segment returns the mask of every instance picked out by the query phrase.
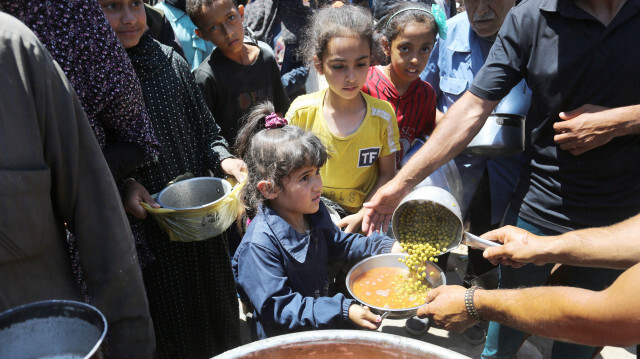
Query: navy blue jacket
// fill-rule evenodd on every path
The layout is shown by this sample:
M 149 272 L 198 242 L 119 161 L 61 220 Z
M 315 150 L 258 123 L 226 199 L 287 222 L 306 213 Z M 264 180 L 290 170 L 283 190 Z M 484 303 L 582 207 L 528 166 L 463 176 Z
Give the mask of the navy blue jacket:
M 394 239 L 376 233 L 368 238 L 360 234 L 342 232 L 333 223 L 324 204 L 320 203 L 319 211 L 307 217 L 311 229 L 305 234 L 298 233 L 269 206 L 260 207 L 257 215 L 251 223 L 232 261 L 233 270 L 242 295 L 247 295 L 254 307 L 254 320 L 256 324 L 257 334 L 260 339 L 281 334 L 305 330 L 339 328 L 348 322 L 348 308 L 354 301 L 339 293 L 329 298 L 328 293 L 328 276 L 327 271 L 329 262 L 338 261 L 352 266 L 362 259 L 371 255 L 390 252 Z

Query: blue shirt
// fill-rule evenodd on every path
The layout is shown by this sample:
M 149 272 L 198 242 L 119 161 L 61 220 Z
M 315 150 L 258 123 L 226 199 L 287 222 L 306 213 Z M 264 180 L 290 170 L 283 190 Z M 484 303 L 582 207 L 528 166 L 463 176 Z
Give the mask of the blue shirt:
M 169 21 L 181 45 L 192 72 L 200 65 L 212 51 L 216 45 L 201 38 L 195 34 L 196 26 L 185 12 L 171 5 L 164 2 L 158 2 L 155 7 L 162 10 Z
M 368 237 L 355 233 L 345 233 L 334 225 L 324 204 L 320 202 L 320 209 L 315 213 L 307 216 L 311 228 L 307 233 L 299 234 L 269 206 L 261 206 L 256 217 L 252 221 L 232 261 L 233 271 L 240 288 L 240 294 L 249 298 L 254 307 L 254 320 L 259 338 L 305 330 L 338 328 L 348 323 L 348 308 L 354 301 L 339 293 L 331 297 L 328 296 L 328 265 L 330 261 L 338 261 L 352 266 L 362 259 L 371 255 L 390 252 L 394 239 L 376 233 Z
M 436 92 L 437 98 L 437 109 L 444 113 L 461 97 L 471 84 L 474 78 L 484 64 L 487 54 L 486 48 L 491 46 L 491 42 L 478 36 L 470 26 L 467 13 L 463 12 L 455 16 L 447 21 L 448 34 L 446 40 L 438 39 L 425 69 L 421 75 L 422 79 L 430 83 Z M 491 198 L 492 224 L 499 222 L 509 202 L 511 193 L 515 188 L 523 163 L 522 156 L 487 159 L 465 155 L 460 155 L 455 160 L 459 170 L 463 187 L 463 194 L 461 206 L 464 215 L 479 181 L 487 165 L 489 175 Z M 508 113 L 526 115 L 530 105 L 531 93 L 523 79 L 511 91 L 495 108 L 494 113 Z

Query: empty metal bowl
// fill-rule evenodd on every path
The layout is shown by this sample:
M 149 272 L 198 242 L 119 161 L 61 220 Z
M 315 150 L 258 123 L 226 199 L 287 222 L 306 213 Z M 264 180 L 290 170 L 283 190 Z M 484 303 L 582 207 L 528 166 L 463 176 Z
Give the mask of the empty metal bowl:
M 159 193 L 156 200 L 162 207 L 175 210 L 186 209 L 198 209 L 212 204 L 224 198 L 232 189 L 231 184 L 226 180 L 214 177 L 197 177 L 174 183 L 168 186 Z
M 387 317 L 391 319 L 396 319 L 409 318 L 415 315 L 418 308 L 423 305 L 410 308 L 392 309 L 374 306 L 359 298 L 353 292 L 353 284 L 358 277 L 369 270 L 380 267 L 388 267 L 407 268 L 405 264 L 398 259 L 407 257 L 407 253 L 388 253 L 372 256 L 361 261 L 354 266 L 348 273 L 346 279 L 346 283 L 349 293 L 357 300 L 363 304 L 367 305 L 373 313 L 382 314 L 388 313 Z M 434 288 L 446 284 L 446 278 L 444 273 L 438 266 L 431 262 L 426 261 L 426 273 L 434 272 L 434 275 L 429 275 L 425 278 L 431 287 Z
M 0 313 L 0 358 L 24 359 L 43 358 L 100 358 L 99 347 L 104 338 L 107 331 L 107 322 L 103 314 L 93 306 L 84 303 L 67 300 L 49 300 L 23 305 Z

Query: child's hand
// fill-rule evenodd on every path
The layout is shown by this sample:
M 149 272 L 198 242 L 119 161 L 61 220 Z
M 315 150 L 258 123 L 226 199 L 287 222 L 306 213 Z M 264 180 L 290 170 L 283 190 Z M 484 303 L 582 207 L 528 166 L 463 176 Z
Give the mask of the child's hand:
M 398 241 L 395 241 L 392 247 L 391 252 L 392 253 L 404 253 L 404 249 L 403 248 L 399 243 Z
M 228 158 L 221 161 L 220 165 L 222 169 L 225 174 L 233 176 L 238 182 L 242 182 L 247 176 L 247 168 L 245 162 L 239 159 L 232 158 Z
M 347 216 L 340 220 L 336 225 L 340 228 L 344 228 L 344 231 L 350 233 L 359 232 L 360 228 L 364 214 L 364 210 L 362 208 L 360 211 L 352 215 Z
M 349 308 L 349 318 L 352 322 L 361 327 L 367 329 L 376 330 L 381 324 L 382 320 L 380 316 L 375 314 L 370 311 L 369 307 L 365 306 L 361 306 L 354 303 Z

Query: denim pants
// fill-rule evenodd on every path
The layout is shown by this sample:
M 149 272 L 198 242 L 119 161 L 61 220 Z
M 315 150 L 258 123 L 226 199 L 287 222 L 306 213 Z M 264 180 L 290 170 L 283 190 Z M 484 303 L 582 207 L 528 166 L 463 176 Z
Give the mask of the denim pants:
M 525 337 L 526 333 L 495 322 L 490 322 L 484 349 L 481 358 L 513 358 Z M 538 286 L 544 285 L 548 280 L 553 264 L 539 266 L 528 264 L 519 269 L 500 265 L 500 281 L 499 288 L 512 288 Z M 602 290 L 611 284 L 623 271 L 617 270 L 568 266 L 570 275 L 565 285 L 593 290 Z M 594 347 L 557 341 L 555 341 L 552 350 L 552 358 L 592 358 L 594 351 Z M 558 233 L 541 228 L 526 221 L 519 217 L 516 212 L 509 208 L 505 216 L 504 225 L 512 225 L 526 230 L 534 234 L 542 236 L 553 235 Z M 524 307 L 528 303 L 522 303 Z

